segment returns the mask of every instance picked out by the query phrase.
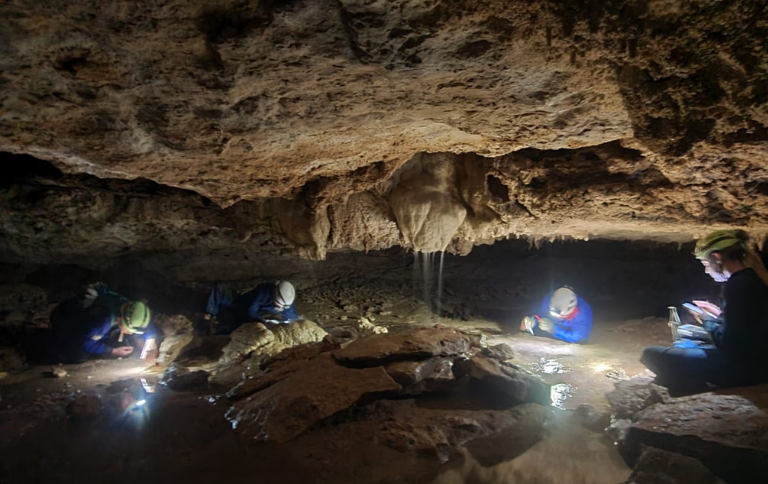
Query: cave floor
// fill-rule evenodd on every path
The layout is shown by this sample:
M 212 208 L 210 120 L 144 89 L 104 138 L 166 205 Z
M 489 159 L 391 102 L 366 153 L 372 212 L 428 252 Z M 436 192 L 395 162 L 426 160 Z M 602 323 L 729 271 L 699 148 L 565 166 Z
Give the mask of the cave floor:
M 515 482 L 523 476 L 560 480 L 578 477 L 584 482 L 619 483 L 629 472 L 606 435 L 588 431 L 573 422 L 571 412 L 555 411 L 556 418 L 550 429 L 550 436 L 521 455 L 512 455 L 492 467 L 480 465 L 473 456 L 465 455 L 444 463 L 429 456 L 407 455 L 366 440 L 364 429 L 343 425 L 312 432 L 287 445 L 251 448 L 237 439 L 210 390 L 203 393 L 175 393 L 158 386 L 144 407 L 135 407 L 142 377 L 151 385 L 157 381 L 157 373 L 133 358 L 119 361 L 97 361 L 63 367 L 69 374 L 63 378 L 44 377 L 50 367 L 35 367 L 0 380 L 2 446 L 8 482 L 32 482 L 42 480 L 60 482 L 80 481 L 79 472 L 86 466 L 94 480 L 121 482 L 164 482 L 168 480 L 193 482 L 250 481 L 256 471 L 270 482 L 416 482 L 459 483 L 482 477 L 483 482 Z M 607 410 L 604 394 L 612 389 L 616 380 L 644 372 L 637 359 L 643 346 L 667 343 L 666 322 L 655 318 L 596 324 L 591 345 L 574 345 L 514 332 L 482 319 L 463 321 L 436 318 L 416 305 L 406 319 L 386 325 L 392 333 L 419 325 L 443 324 L 486 334 L 489 344 L 507 343 L 515 350 L 515 362 L 556 385 L 553 397 L 558 408 L 573 409 L 586 403 L 601 411 Z M 109 418 L 65 418 L 64 408 L 69 401 L 82 394 L 100 396 Z M 39 455 L 57 456 L 40 462 Z M 514 442 L 499 444 L 515 448 Z M 444 412 L 455 413 L 448 405 Z

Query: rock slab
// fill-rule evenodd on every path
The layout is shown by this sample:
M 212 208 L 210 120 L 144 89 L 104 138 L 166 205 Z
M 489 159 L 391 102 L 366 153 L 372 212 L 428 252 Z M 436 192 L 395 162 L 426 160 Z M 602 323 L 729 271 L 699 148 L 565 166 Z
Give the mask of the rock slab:
M 639 460 L 643 444 L 696 458 L 727 482 L 752 483 L 768 483 L 768 384 L 702 394 L 672 399 L 665 403 L 658 403 L 637 414 L 637 420 L 630 428 L 626 438 L 628 453 L 626 457 L 633 463 Z
M 460 363 L 461 371 L 468 375 L 473 379 L 508 398 L 511 404 L 536 403 L 547 406 L 552 403 L 551 399 L 550 386 L 538 377 L 510 363 L 507 363 L 481 355 L 475 355 L 470 359 Z
M 375 334 L 368 337 L 355 340 L 347 346 L 333 353 L 334 357 L 344 365 L 357 367 L 376 366 L 387 363 L 406 360 L 422 360 L 434 357 L 462 356 L 470 350 L 471 340 L 468 335 L 450 329 L 436 328 L 425 328 L 406 333 L 390 334 Z
M 323 420 L 353 405 L 368 396 L 378 393 L 399 391 L 401 387 L 381 367 L 358 369 L 347 368 L 336 363 L 330 354 L 325 353 L 307 362 L 304 368 L 291 374 L 285 378 L 237 403 L 227 412 L 227 417 L 237 431 L 251 441 L 281 443 L 295 438 Z
M 416 394 L 439 389 L 444 388 L 456 381 L 453 372 L 453 360 L 449 358 L 436 357 L 425 360 L 417 361 L 400 361 L 389 364 L 385 367 L 388 374 L 399 384 L 403 386 L 403 393 L 410 394 Z
M 648 446 L 643 452 L 632 474 L 625 484 L 687 484 L 691 483 L 702 484 L 726 484 L 705 467 L 699 460 Z

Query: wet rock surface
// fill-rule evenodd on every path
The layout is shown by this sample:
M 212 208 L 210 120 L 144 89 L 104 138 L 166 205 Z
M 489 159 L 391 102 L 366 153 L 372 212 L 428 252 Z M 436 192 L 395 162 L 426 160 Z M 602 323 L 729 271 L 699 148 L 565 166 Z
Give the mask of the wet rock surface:
M 369 397 L 377 393 L 398 391 L 401 387 L 380 367 L 373 368 L 353 369 L 338 365 L 330 354 L 323 353 L 283 379 L 235 404 L 226 415 L 235 429 L 251 441 L 286 442 L 305 432 L 312 426 L 340 411 L 348 408 L 365 397 Z
M 103 410 L 104 405 L 100 397 L 95 395 L 80 395 L 67 405 L 66 409 L 67 415 L 79 418 L 92 418 L 98 416 Z
M 630 380 L 618 382 L 614 390 L 606 395 L 607 400 L 612 408 L 617 419 L 632 419 L 640 412 L 646 408 L 669 399 L 669 395 L 667 389 L 659 385 L 653 383 L 653 377 L 637 377 Z
M 467 375 L 474 380 L 506 397 L 515 404 L 528 403 L 528 402 L 548 405 L 552 402 L 551 398 L 550 387 L 539 378 L 529 372 L 510 363 L 504 362 L 481 355 L 476 355 L 465 362 L 461 362 L 459 371 Z
M 210 375 L 207 371 L 201 370 L 193 371 L 173 363 L 164 372 L 159 381 L 160 384 L 174 391 L 182 391 L 203 388 L 207 386 Z

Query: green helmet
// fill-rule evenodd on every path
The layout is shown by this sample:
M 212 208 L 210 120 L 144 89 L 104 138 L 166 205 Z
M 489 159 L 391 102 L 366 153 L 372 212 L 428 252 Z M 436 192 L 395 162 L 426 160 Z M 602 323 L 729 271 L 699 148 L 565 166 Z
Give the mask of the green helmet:
M 747 239 L 745 231 L 740 230 L 726 229 L 713 232 L 702 238 L 697 243 L 693 254 L 700 260 L 706 260 L 711 253 L 717 251 L 721 251 L 740 243 L 743 249 Z
M 151 311 L 145 303 L 140 301 L 132 301 L 123 304 L 121 307 L 121 314 L 122 316 L 121 327 L 129 333 L 142 334 L 144 329 L 148 326 L 151 319 Z

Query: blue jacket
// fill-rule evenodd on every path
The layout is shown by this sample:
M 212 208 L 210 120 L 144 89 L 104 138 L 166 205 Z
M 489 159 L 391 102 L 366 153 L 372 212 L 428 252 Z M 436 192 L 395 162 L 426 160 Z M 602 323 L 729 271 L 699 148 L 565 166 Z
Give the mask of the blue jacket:
M 130 300 L 110 290 L 104 285 L 100 285 L 94 286 L 98 295 L 91 305 L 92 309 L 92 314 L 98 314 L 90 324 L 84 337 L 83 348 L 87 353 L 95 355 L 101 355 L 113 348 L 105 344 L 111 332 L 118 329 L 116 320 L 121 314 L 121 305 Z M 157 330 L 151 321 L 149 325 L 141 335 L 144 339 L 157 338 Z
M 577 310 L 575 314 L 569 318 L 559 319 L 553 318 L 549 311 L 551 297 L 553 293 L 549 293 L 543 300 L 536 315 L 542 318 L 548 318 L 554 322 L 554 326 L 551 334 L 556 339 L 572 343 L 586 342 L 590 336 L 592 328 L 593 316 L 591 307 L 584 299 L 577 295 Z
M 282 316 L 287 322 L 298 318 L 294 303 L 281 311 L 277 307 L 274 300 L 275 288 L 275 283 L 262 283 L 252 290 L 242 295 L 242 298 L 248 303 L 247 312 L 248 317 L 252 320 L 257 320 L 260 315 L 266 314 Z
M 83 348 L 87 353 L 95 355 L 102 355 L 106 352 L 111 351 L 112 347 L 105 344 L 111 332 L 118 329 L 116 322 L 115 323 L 116 315 L 111 313 L 95 321 L 85 336 L 85 340 L 83 343 Z M 157 332 L 153 324 L 151 323 L 140 336 L 146 339 L 157 338 Z
M 220 306 L 229 307 L 235 307 L 238 315 L 248 321 L 256 321 L 270 315 L 279 316 L 287 322 L 298 319 L 294 303 L 282 310 L 278 309 L 274 301 L 275 283 L 261 283 L 252 290 L 241 295 L 235 294 L 228 286 L 221 284 L 212 290 L 206 308 L 206 312 L 214 316 L 218 315 Z

